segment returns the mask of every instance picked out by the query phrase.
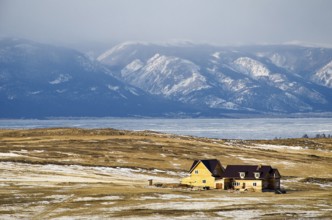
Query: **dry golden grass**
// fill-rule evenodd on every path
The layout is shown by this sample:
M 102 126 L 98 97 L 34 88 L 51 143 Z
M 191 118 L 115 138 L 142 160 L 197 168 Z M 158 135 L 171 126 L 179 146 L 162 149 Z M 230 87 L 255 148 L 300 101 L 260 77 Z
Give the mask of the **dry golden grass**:
M 163 134 L 148 131 L 140 132 L 121 131 L 110 129 L 84 129 L 58 128 L 56 129 L 0 130 L 0 219 L 58 219 L 70 217 L 74 219 L 133 218 L 167 219 L 172 218 L 225 218 L 229 217 L 274 219 L 295 218 L 332 218 L 332 194 L 332 139 L 296 139 L 261 141 L 222 140 Z M 279 169 L 283 177 L 282 183 L 288 193 L 281 195 L 270 193 L 233 193 L 215 190 L 205 191 L 191 191 L 183 189 L 149 187 L 147 180 L 151 178 L 155 181 L 177 183 L 186 173 L 194 159 L 207 159 L 218 158 L 223 165 L 232 164 L 268 164 Z

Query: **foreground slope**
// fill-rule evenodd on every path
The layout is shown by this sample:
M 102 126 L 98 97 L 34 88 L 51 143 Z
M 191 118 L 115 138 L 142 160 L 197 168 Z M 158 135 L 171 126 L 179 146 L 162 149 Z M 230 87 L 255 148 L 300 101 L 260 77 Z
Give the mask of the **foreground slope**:
M 86 129 L 62 129 L 0 130 L 0 204 L 0 215 L 2 219 L 20 218 L 39 219 L 126 218 L 168 219 L 173 218 L 202 218 L 217 219 L 231 217 L 255 218 L 332 218 L 330 208 L 332 204 L 331 184 L 332 146 L 331 139 L 296 139 L 261 141 L 222 140 L 170 135 L 151 132 L 134 132 L 105 129 L 88 130 Z M 192 191 L 185 189 L 148 187 L 149 178 L 161 183 L 178 183 L 181 177 L 186 176 L 193 159 L 218 158 L 223 165 L 232 164 L 268 164 L 279 169 L 282 176 L 282 186 L 287 190 L 287 194 L 277 195 L 270 193 L 247 193 L 241 194 L 215 190 L 205 191 Z

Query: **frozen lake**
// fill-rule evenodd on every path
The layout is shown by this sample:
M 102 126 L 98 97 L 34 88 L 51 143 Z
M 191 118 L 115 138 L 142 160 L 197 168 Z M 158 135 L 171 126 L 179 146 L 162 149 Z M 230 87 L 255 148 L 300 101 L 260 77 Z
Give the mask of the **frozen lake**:
M 265 139 L 302 137 L 305 133 L 312 137 L 318 134 L 332 134 L 332 118 L 265 118 L 243 119 L 144 119 L 122 118 L 89 118 L 87 119 L 60 119 L 38 120 L 0 120 L 0 128 L 21 129 L 40 128 L 63 127 L 90 128 L 109 128 L 131 130 L 137 131 L 146 130 L 175 134 L 186 135 L 190 135 L 202 137 L 234 139 Z

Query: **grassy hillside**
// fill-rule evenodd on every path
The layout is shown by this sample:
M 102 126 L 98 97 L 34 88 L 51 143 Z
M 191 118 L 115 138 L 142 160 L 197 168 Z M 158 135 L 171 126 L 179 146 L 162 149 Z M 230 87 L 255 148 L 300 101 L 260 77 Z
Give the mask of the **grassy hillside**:
M 0 218 L 55 219 L 69 217 L 76 219 L 107 218 L 178 218 L 202 217 L 215 218 L 230 217 L 275 218 L 293 217 L 298 218 L 331 218 L 332 194 L 332 139 L 296 139 L 261 141 L 222 140 L 163 134 L 148 131 L 140 132 L 121 131 L 110 129 L 95 129 L 91 130 L 64 128 L 55 129 L 9 130 L 0 130 Z M 287 190 L 287 194 L 277 195 L 270 193 L 238 193 L 214 190 L 197 192 L 184 189 L 148 187 L 148 180 L 153 178 L 154 182 L 171 183 L 178 183 L 181 178 L 185 176 L 194 159 L 209 159 L 218 158 L 224 166 L 228 164 L 266 164 L 278 168 L 283 177 L 282 186 Z

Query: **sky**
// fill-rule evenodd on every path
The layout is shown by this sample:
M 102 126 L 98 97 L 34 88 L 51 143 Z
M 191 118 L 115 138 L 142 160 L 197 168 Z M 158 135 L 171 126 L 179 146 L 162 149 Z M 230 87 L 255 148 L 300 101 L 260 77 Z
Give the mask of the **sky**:
M 305 43 L 332 46 L 332 0 L 0 0 L 0 35 L 25 38 L 40 42 L 63 44 L 94 42 L 98 43 L 131 41 L 164 42 L 176 40 L 186 40 L 201 43 L 207 43 L 221 45 L 294 43 Z

